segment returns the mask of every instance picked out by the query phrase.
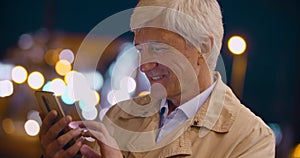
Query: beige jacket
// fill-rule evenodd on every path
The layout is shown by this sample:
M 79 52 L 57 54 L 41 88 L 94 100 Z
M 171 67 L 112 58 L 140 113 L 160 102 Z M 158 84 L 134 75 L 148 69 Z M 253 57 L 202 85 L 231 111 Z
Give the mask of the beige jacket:
M 158 132 L 159 116 L 158 112 L 160 100 L 153 99 L 149 96 L 146 96 L 123 102 L 111 108 L 105 116 L 104 121 L 111 134 L 116 139 L 125 158 L 164 158 L 168 157 L 185 158 L 252 158 L 273 158 L 275 153 L 275 141 L 274 136 L 271 130 L 260 118 L 256 116 L 238 100 L 229 87 L 223 83 L 219 74 L 217 74 L 217 83 L 210 97 L 202 106 L 195 116 L 187 121 L 158 143 L 154 142 Z

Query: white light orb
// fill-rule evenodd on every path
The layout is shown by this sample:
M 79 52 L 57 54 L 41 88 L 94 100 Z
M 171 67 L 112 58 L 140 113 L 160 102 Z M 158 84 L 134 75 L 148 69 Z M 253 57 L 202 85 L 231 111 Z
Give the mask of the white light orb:
M 84 108 L 82 110 L 82 115 L 84 119 L 89 120 L 95 120 L 97 117 L 98 112 L 96 107 L 94 106 L 89 107 L 91 106 L 84 106 Z
M 67 85 L 66 89 L 61 98 L 64 103 L 70 105 L 74 104 L 76 100 L 75 99 L 73 90 L 68 86 Z
M 123 77 L 120 82 L 120 84 L 121 90 L 125 90 L 129 93 L 133 92 L 136 88 L 136 82 L 132 77 L 126 76 L 127 77 Z
M 15 66 L 12 70 L 12 80 L 16 83 L 20 84 L 25 82 L 27 78 L 28 74 L 26 69 L 24 67 L 20 66 Z
M 40 127 L 37 121 L 33 120 L 30 120 L 26 121 L 26 122 L 24 126 L 26 133 L 30 136 L 35 136 L 39 133 L 40 129 Z
M 54 92 L 55 95 L 59 95 L 59 96 L 63 94 L 65 92 L 66 88 L 66 86 L 63 80 L 59 78 L 56 78 L 52 80 L 50 84 L 50 91 Z
M 234 36 L 230 38 L 228 42 L 228 47 L 231 52 L 236 55 L 239 55 L 244 53 L 246 49 L 246 42 L 242 37 L 238 36 Z
M 104 80 L 103 77 L 100 72 L 96 71 L 94 71 L 92 72 L 86 73 L 84 74 L 86 78 L 90 84 L 90 86 L 92 89 L 99 90 L 102 88 Z
M 2 80 L 4 81 L 0 81 L 0 97 L 6 97 L 12 95 L 14 90 L 13 85 L 13 83 L 9 80 Z
M 29 34 L 22 34 L 19 39 L 18 41 L 18 45 L 21 49 L 25 50 L 29 49 L 34 45 L 34 41 L 33 37 Z
M 66 60 L 70 63 L 72 63 L 74 60 L 74 54 L 72 50 L 68 49 L 63 49 L 60 53 L 59 55 L 59 59 L 62 60 Z
M 30 74 L 28 77 L 27 84 L 28 82 L 29 87 L 35 90 L 41 88 L 43 86 L 44 82 L 44 77 L 40 72 L 36 71 L 35 71 L 31 73 Z
M 40 117 L 39 112 L 35 110 L 30 110 L 27 114 L 27 119 L 30 120 L 34 120 L 38 122 L 39 126 L 43 125 L 42 124 L 42 121 Z

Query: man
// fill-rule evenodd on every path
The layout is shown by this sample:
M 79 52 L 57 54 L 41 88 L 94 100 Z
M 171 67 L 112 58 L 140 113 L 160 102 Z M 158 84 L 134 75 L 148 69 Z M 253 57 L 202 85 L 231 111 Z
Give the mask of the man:
M 66 117 L 54 123 L 56 112 L 52 112 L 45 117 L 40 136 L 44 157 L 72 157 L 79 151 L 86 157 L 107 157 L 115 158 L 124 157 L 128 158 L 139 157 L 191 157 L 204 158 L 211 157 L 216 158 L 233 157 L 260 157 L 265 158 L 274 157 L 275 140 L 272 131 L 266 126 L 262 120 L 241 104 L 230 89 L 222 81 L 219 73 L 214 71 L 222 43 L 223 33 L 222 15 L 218 3 L 214 0 L 141 0 L 134 11 L 131 20 L 131 27 L 134 34 L 134 44 L 140 55 L 141 62 L 140 69 L 147 77 L 151 85 L 151 91 L 150 95 L 139 97 L 119 103 L 111 108 L 107 113 L 102 123 L 92 121 L 84 122 L 72 122 L 72 126 L 79 127 L 57 138 L 58 133 L 71 122 L 71 118 Z M 84 144 L 83 138 L 77 139 L 74 145 L 64 151 L 63 146 L 72 139 L 82 134 L 82 127 L 89 130 L 82 135 L 96 137 L 97 144 L 92 147 Z

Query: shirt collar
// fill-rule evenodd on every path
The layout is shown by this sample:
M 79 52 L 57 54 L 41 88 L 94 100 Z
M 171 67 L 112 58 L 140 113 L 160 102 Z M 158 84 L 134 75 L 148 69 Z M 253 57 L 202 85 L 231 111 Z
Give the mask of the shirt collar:
M 185 114 L 188 119 L 194 117 L 197 112 L 200 108 L 205 102 L 208 98 L 212 92 L 216 84 L 216 82 L 215 81 L 212 85 L 201 93 L 196 96 L 187 102 L 183 104 L 174 110 L 181 110 Z M 165 113 L 169 112 L 168 111 L 168 104 L 166 100 L 167 99 L 162 99 L 160 106 L 160 111 L 164 106 L 166 109 Z

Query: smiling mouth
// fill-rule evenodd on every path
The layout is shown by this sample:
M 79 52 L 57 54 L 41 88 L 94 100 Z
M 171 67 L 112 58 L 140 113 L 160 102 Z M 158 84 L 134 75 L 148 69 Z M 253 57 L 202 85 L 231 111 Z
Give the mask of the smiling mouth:
M 152 81 L 158 81 L 164 78 L 166 76 L 164 75 L 159 75 L 161 76 L 156 76 L 150 77 Z

